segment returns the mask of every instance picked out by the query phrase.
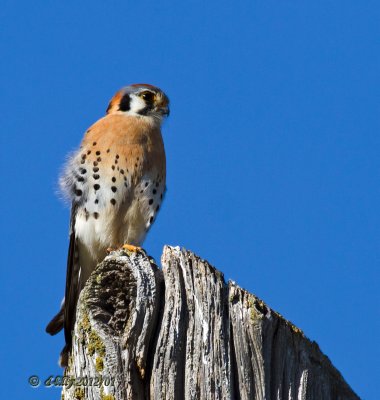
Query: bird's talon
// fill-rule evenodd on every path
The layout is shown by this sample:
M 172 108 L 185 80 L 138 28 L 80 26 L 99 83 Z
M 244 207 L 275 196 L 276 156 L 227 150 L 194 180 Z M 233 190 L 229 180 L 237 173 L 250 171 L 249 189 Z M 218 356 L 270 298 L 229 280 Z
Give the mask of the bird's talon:
M 131 252 L 138 252 L 142 251 L 142 248 L 141 247 L 128 244 L 125 244 L 121 247 L 124 249 Z

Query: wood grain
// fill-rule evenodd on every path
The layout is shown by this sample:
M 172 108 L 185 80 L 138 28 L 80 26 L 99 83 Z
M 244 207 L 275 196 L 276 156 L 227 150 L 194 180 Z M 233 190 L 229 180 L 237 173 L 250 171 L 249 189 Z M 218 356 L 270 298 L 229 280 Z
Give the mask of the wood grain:
M 261 399 L 278 400 L 282 399 L 313 400 L 359 399 L 315 343 L 306 338 L 302 331 L 271 309 L 262 301 L 233 282 L 226 283 L 222 273 L 189 251 L 166 245 L 162 258 L 162 270 L 144 253 L 129 253 L 118 251 L 111 254 L 94 271 L 81 294 L 78 305 L 72 353 L 65 373 L 69 377 L 104 377 L 101 385 L 63 387 L 63 399 L 97 399 L 106 400 L 145 399 Z

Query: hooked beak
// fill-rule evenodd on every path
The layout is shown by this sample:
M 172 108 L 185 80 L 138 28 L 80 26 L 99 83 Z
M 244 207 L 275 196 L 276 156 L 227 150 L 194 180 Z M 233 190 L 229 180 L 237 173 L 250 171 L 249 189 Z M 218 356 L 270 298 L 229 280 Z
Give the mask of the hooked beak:
M 164 95 L 159 98 L 156 104 L 156 111 L 163 115 L 168 116 L 169 116 L 170 112 L 169 105 L 169 99 Z
M 158 111 L 162 114 L 166 116 L 169 116 L 170 112 L 170 110 L 168 106 L 164 107 L 158 108 Z

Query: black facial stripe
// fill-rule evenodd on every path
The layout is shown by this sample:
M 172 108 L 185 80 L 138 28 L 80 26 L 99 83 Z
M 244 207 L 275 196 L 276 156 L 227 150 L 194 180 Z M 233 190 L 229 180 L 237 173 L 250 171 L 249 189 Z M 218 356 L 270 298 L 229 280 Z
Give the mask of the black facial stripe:
M 144 93 L 142 96 L 142 98 L 145 103 L 145 107 L 137 112 L 139 113 L 137 114 L 145 116 L 146 115 L 150 112 L 148 111 L 152 111 L 154 107 L 154 93 L 147 91 L 144 97 Z
M 130 110 L 130 98 L 129 94 L 125 94 L 122 98 L 119 105 L 119 111 L 126 111 Z

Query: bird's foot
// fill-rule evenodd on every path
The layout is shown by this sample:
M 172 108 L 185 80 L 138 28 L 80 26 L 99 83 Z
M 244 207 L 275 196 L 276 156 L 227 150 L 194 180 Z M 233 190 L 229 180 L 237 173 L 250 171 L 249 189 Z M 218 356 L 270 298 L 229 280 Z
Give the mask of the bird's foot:
M 114 251 L 118 249 L 115 248 L 109 247 L 106 249 L 107 254 L 109 254 Z
M 124 244 L 122 247 L 122 249 L 124 249 L 130 252 L 141 252 L 142 250 L 142 248 L 141 247 L 128 244 Z

